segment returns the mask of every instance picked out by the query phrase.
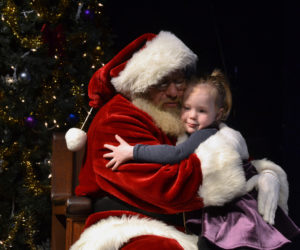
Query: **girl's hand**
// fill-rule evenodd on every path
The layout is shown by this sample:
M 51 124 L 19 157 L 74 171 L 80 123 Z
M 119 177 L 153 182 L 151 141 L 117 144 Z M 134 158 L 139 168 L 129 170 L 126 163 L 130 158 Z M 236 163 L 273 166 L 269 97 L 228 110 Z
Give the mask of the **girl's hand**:
M 120 143 L 119 146 L 115 146 L 107 144 L 104 144 L 104 147 L 112 151 L 111 153 L 107 153 L 102 156 L 105 158 L 112 158 L 106 165 L 107 168 L 112 168 L 113 171 L 117 169 L 121 164 L 130 160 L 133 160 L 133 149 L 134 147 L 130 145 L 118 135 L 115 135 L 116 140 Z

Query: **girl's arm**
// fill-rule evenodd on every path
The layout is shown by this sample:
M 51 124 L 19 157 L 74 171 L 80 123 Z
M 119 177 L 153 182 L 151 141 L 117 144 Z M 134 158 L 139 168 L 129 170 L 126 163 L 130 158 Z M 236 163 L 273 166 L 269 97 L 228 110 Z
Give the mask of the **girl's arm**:
M 217 129 L 213 128 L 208 128 L 206 129 L 199 130 L 190 135 L 190 137 L 185 141 L 175 146 L 171 145 L 145 145 L 139 144 L 135 145 L 133 153 L 133 157 L 135 161 L 142 162 L 148 162 L 164 164 L 174 164 L 179 162 L 186 158 L 195 151 L 196 148 L 209 137 L 217 132 Z
M 182 160 L 186 158 L 193 153 L 199 144 L 203 142 L 212 135 L 216 133 L 218 129 L 212 128 L 207 128 L 195 132 L 184 142 L 175 146 L 169 145 L 150 145 L 136 144 L 134 147 L 129 145 L 128 143 L 118 136 L 115 137 L 120 143 L 120 145 L 116 147 L 111 145 L 105 145 L 103 146 L 113 151 L 112 152 L 104 155 L 105 158 L 112 158 L 110 162 L 105 166 L 112 167 L 112 170 L 116 170 L 119 165 L 129 160 L 133 160 L 139 162 L 147 162 L 165 164 L 173 164 L 178 163 Z

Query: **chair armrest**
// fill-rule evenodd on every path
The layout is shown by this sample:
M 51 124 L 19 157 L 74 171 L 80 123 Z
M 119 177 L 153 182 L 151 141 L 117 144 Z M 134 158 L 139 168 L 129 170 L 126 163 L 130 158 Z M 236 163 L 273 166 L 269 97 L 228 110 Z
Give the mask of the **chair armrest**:
M 92 211 L 92 202 L 91 198 L 87 197 L 77 196 L 70 196 L 66 201 L 66 212 L 67 216 L 75 217 L 76 216 L 84 216 L 89 215 Z
M 66 146 L 65 138 L 64 137 L 64 133 L 53 133 L 52 150 L 51 168 L 52 172 L 51 187 L 51 199 L 54 204 L 64 204 L 67 198 L 73 194 L 73 180 L 74 156 L 73 152 L 69 151 Z

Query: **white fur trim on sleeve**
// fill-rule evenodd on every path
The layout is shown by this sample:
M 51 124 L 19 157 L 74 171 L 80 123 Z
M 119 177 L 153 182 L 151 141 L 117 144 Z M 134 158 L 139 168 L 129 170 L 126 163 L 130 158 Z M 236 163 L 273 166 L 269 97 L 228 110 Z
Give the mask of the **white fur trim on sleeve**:
M 203 200 L 205 206 L 221 206 L 235 198 L 244 195 L 246 192 L 246 181 L 244 172 L 242 166 L 242 161 L 240 156 L 233 146 L 227 143 L 225 138 L 218 132 L 199 145 L 195 152 L 200 160 L 203 178 L 203 182 L 198 191 L 198 193 Z
M 78 241 L 74 243 L 70 250 L 92 250 L 119 249 L 132 238 L 143 235 L 156 235 L 174 239 L 186 250 L 197 250 L 197 235 L 189 235 L 179 231 L 174 227 L 157 220 L 145 218 L 140 218 L 137 216 L 127 216 L 123 215 L 122 217 L 116 217 L 112 216 L 102 220 L 86 229 L 81 235 Z
M 227 142 L 231 144 L 234 148 L 240 155 L 243 160 L 248 160 L 249 156 L 248 150 L 246 142 L 244 138 L 239 131 L 233 129 L 229 127 L 224 123 L 221 123 L 219 126 L 220 130 L 219 130 L 223 137 L 224 136 L 225 137 Z
M 164 77 L 176 70 L 185 68 L 189 65 L 195 65 L 198 56 L 192 52 L 185 44 L 172 33 L 165 31 L 161 31 L 156 37 L 146 43 L 146 46 L 142 49 L 136 52 L 128 62 L 123 70 L 121 71 L 117 77 L 112 78 L 111 82 L 117 91 L 124 94 L 129 93 L 133 94 L 136 93 L 143 93 L 151 86 L 156 84 Z
M 275 172 L 279 180 L 280 184 L 280 188 L 278 204 L 288 215 L 288 202 L 289 190 L 289 186 L 286 173 L 285 172 L 280 166 L 271 161 L 266 159 L 261 159 L 263 160 L 255 160 L 251 161 L 251 162 L 259 173 L 266 170 L 271 170 Z

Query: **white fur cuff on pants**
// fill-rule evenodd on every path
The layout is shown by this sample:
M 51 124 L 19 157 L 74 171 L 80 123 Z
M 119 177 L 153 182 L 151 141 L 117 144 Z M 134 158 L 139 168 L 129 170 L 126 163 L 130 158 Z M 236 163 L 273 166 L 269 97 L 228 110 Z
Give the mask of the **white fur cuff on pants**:
M 197 241 L 198 237 L 195 235 L 189 235 L 179 231 L 175 228 L 157 220 L 145 218 L 140 218 L 137 216 L 127 216 L 123 215 L 122 217 L 116 217 L 112 216 L 101 220 L 88 228 L 81 234 L 80 238 L 69 250 L 118 250 L 131 239 L 138 236 L 147 235 L 155 235 L 164 237 L 174 239 L 186 250 L 197 250 Z

